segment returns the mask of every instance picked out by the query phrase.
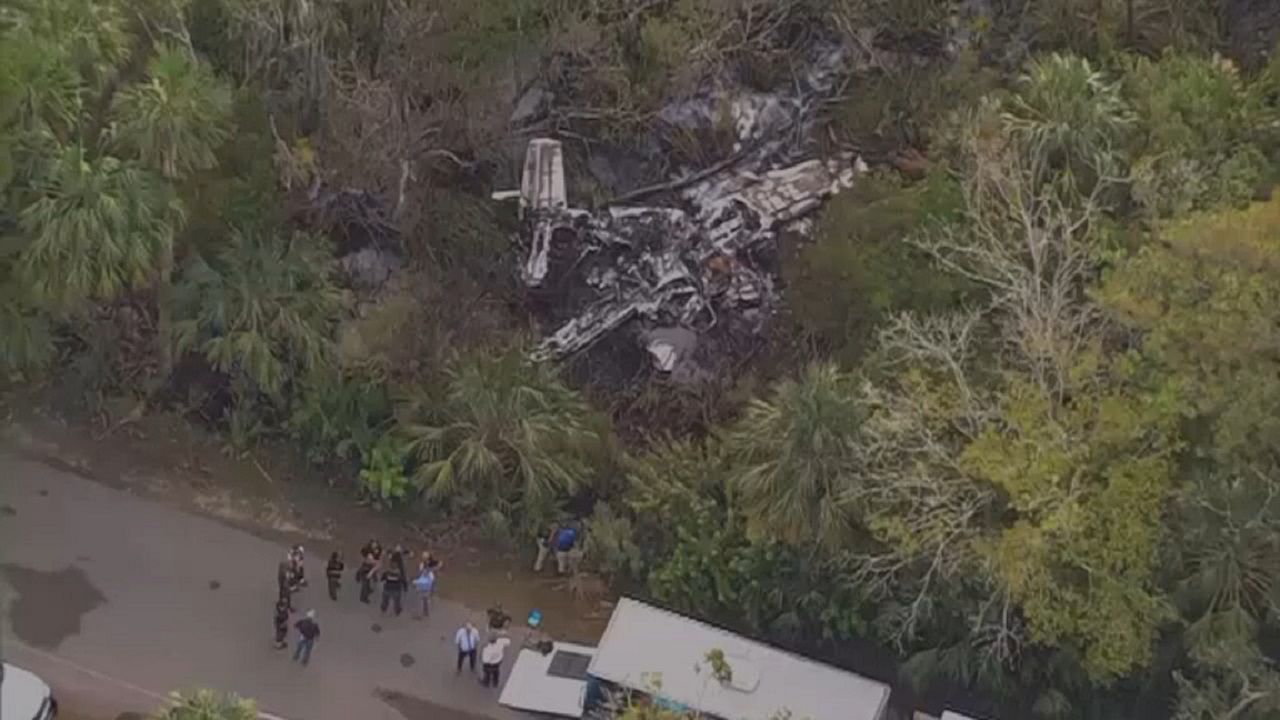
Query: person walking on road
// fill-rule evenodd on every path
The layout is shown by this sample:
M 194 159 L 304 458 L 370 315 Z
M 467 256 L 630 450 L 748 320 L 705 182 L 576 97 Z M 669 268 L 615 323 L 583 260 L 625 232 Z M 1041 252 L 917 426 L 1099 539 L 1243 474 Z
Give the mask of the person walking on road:
M 293 655 L 293 661 L 300 661 L 304 667 L 308 664 L 314 644 L 320 635 L 320 628 L 316 618 L 315 609 L 307 611 L 306 616 L 301 620 L 297 622 L 295 626 L 299 633 L 299 639 Z
M 402 599 L 405 588 L 406 581 L 403 557 L 400 553 L 392 553 L 387 569 L 383 571 L 381 579 L 383 585 L 381 607 L 381 613 L 386 614 L 389 605 L 393 605 L 397 617 L 402 613 Z
M 480 633 L 471 621 L 467 620 L 463 626 L 455 632 L 455 644 L 457 648 L 457 664 L 456 673 L 460 673 L 463 665 L 464 659 L 469 661 L 470 670 L 474 675 L 476 668 L 476 653 L 480 640 Z
M 382 549 L 377 540 L 372 540 L 361 549 L 361 563 L 356 573 L 356 581 L 360 588 L 360 601 L 368 604 L 373 593 L 373 583 L 376 578 L 382 555 Z
M 304 565 L 305 551 L 302 545 L 295 545 L 290 552 L 290 556 L 293 575 L 292 580 L 292 591 L 296 592 L 300 589 L 307 586 L 307 581 L 305 577 L 305 569 Z
M 289 612 L 293 612 L 292 601 L 292 596 L 296 589 L 296 583 L 293 552 L 291 551 L 286 554 L 286 558 L 279 563 L 277 576 L 279 592 L 279 599 L 285 603 Z
M 340 551 L 334 550 L 326 566 L 326 574 L 328 586 L 328 593 L 331 600 L 336 601 L 341 582 L 342 574 L 345 566 L 342 560 Z
M 486 687 L 498 688 L 500 684 L 500 670 L 504 657 L 506 647 L 510 642 L 509 638 L 491 634 L 481 654 L 483 673 L 481 684 Z
M 434 590 L 436 579 L 434 568 L 424 565 L 420 570 L 418 576 L 413 580 L 413 585 L 419 599 L 420 605 L 420 618 L 424 619 L 429 616 L 431 596 Z
M 286 639 L 288 632 L 290 610 L 287 598 L 283 597 L 278 599 L 275 607 L 274 622 L 274 648 L 281 649 L 287 647 Z

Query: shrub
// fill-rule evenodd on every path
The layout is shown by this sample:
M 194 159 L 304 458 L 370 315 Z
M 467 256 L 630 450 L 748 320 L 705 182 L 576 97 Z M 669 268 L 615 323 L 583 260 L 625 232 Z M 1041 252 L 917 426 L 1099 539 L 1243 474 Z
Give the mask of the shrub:
M 1265 123 L 1260 94 L 1246 84 L 1228 61 L 1171 53 L 1156 61 L 1140 58 L 1129 63 L 1124 81 L 1125 91 L 1139 115 L 1139 136 L 1133 175 L 1133 196 L 1148 214 L 1161 218 L 1249 199 L 1268 172 L 1265 156 L 1255 143 Z
M 304 376 L 297 385 L 287 423 L 291 435 L 302 444 L 309 460 L 317 464 L 333 459 L 341 460 L 366 456 L 391 419 L 391 401 L 382 376 L 363 368 L 343 370 L 323 365 Z
M 900 310 L 926 311 L 954 306 L 968 290 L 955 276 L 937 270 L 925 254 L 904 240 L 927 223 L 953 218 L 960 208 L 959 190 L 950 180 L 938 174 L 918 186 L 903 186 L 888 176 L 864 177 L 852 191 L 834 198 L 821 215 L 813 243 L 802 247 L 798 253 L 784 260 L 783 272 L 794 317 L 803 331 L 841 360 L 854 361 L 865 351 L 882 319 Z
M 399 504 L 405 499 L 411 488 L 411 482 L 406 472 L 406 449 L 403 442 L 389 434 L 384 436 L 364 456 L 363 467 L 360 472 L 361 491 L 365 498 L 377 508 L 390 508 Z

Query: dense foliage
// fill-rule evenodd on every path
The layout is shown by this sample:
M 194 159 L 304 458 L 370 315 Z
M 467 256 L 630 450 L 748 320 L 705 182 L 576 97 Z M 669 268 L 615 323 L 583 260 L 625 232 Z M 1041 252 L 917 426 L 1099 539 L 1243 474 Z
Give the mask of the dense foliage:
M 899 678 L 923 689 L 967 690 L 998 717 L 1260 719 L 1280 714 L 1280 200 L 1270 199 L 1280 157 L 1280 63 L 1243 50 L 1241 4 L 1203 0 L 1016 0 L 980 4 L 927 0 L 532 0 L 300 3 L 283 0 L 41 0 L 0 8 L 0 369 L 17 382 L 58 378 L 100 400 L 117 395 L 180 409 L 224 432 L 235 448 L 287 437 L 376 506 L 531 533 L 562 513 L 586 518 L 585 566 L 621 588 L 855 665 L 868 645 L 897 658 Z M 700 391 L 642 375 L 643 391 L 618 394 L 526 358 L 528 321 L 510 282 L 509 220 L 485 195 L 515 180 L 511 110 L 532 82 L 543 90 L 538 132 L 565 137 L 574 198 L 597 202 L 621 191 L 590 171 L 595 153 L 624 147 L 653 155 L 656 175 L 718 161 L 733 150 L 730 123 L 655 139 L 647 134 L 664 103 L 729 77 L 761 92 L 786 84 L 816 40 L 878 50 L 823 107 L 823 149 L 863 151 L 875 168 L 822 210 L 810 238 L 783 246 L 779 261 L 787 308 L 771 329 L 773 349 Z M 390 282 L 356 283 L 348 259 L 368 247 L 391 249 L 403 265 Z M 230 717 L 214 696 L 184 698 L 163 718 Z

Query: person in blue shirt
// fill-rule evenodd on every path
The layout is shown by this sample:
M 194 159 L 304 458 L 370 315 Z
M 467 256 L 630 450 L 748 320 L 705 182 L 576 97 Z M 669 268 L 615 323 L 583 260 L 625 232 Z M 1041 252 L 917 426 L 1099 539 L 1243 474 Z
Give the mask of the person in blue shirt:
M 552 544 L 555 555 L 558 573 L 562 575 L 568 573 L 570 553 L 576 545 L 578 537 L 578 531 L 574 525 L 567 524 L 560 527 L 554 536 Z
M 434 566 L 424 563 L 420 570 L 418 575 L 412 582 L 415 591 L 419 596 L 421 607 L 421 614 L 418 619 L 424 619 L 429 616 L 430 599 L 433 592 L 436 580 L 436 576 Z

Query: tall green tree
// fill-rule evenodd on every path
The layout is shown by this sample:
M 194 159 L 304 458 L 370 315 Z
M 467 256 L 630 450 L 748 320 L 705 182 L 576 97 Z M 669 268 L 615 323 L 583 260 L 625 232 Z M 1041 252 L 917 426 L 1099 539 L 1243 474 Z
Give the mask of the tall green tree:
M 93 156 L 79 145 L 67 148 L 51 161 L 49 174 L 31 185 L 36 198 L 20 211 L 19 227 L 28 242 L 18 261 L 22 277 L 41 301 L 65 307 L 93 298 L 109 298 L 121 291 L 145 284 L 160 257 L 171 251 L 174 234 L 183 219 L 182 207 L 165 181 L 133 163 L 108 156 Z
M 494 508 L 506 511 L 518 509 L 525 520 L 541 521 L 556 503 L 587 486 L 592 479 L 591 450 L 602 438 L 583 397 L 560 381 L 551 367 L 529 362 L 517 348 L 495 353 L 479 350 L 457 358 L 449 368 L 442 396 L 409 413 L 418 416 L 406 426 L 420 464 L 415 475 L 429 500 L 447 501 L 460 508 Z
M 202 354 L 216 368 L 245 383 L 248 390 L 283 406 L 285 388 L 292 378 L 333 362 L 332 328 L 349 300 L 334 279 L 332 253 L 327 243 L 308 234 L 276 235 L 260 229 L 246 230 L 235 229 L 223 250 L 211 258 L 193 257 L 175 293 L 178 320 L 175 324 L 176 347 L 181 351 L 193 350 Z
M 1189 447 L 1182 464 L 1186 481 L 1166 552 L 1175 580 L 1173 588 L 1186 626 L 1184 666 L 1177 671 L 1179 719 L 1272 717 L 1280 706 L 1280 674 L 1263 649 L 1263 637 L 1278 628 L 1276 610 L 1280 595 L 1280 428 L 1274 409 L 1280 405 L 1280 244 L 1280 202 L 1274 199 L 1239 210 L 1220 210 L 1169 223 L 1158 229 L 1159 242 L 1151 243 L 1115 267 L 1097 294 L 1105 307 L 1139 337 L 1140 358 L 1150 374 L 1177 388 L 1185 403 L 1184 436 Z
M 216 151 L 230 137 L 232 105 L 230 88 L 186 48 L 162 45 L 148 62 L 145 79 L 124 88 L 113 98 L 111 136 L 121 150 L 136 157 L 145 165 L 154 169 L 172 183 L 179 183 L 198 171 L 211 169 L 217 165 Z M 161 377 L 167 377 L 172 367 L 172 273 L 174 266 L 174 248 L 170 243 L 157 259 L 157 338 Z
M 741 497 L 743 509 L 752 520 L 775 537 L 799 544 L 815 542 L 834 548 L 850 538 L 853 530 L 852 509 L 860 479 L 859 430 L 864 415 L 854 380 L 829 364 L 807 368 L 798 379 L 787 379 L 777 384 L 770 397 L 751 401 L 742 418 L 724 433 L 725 449 L 735 461 L 729 484 Z

